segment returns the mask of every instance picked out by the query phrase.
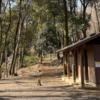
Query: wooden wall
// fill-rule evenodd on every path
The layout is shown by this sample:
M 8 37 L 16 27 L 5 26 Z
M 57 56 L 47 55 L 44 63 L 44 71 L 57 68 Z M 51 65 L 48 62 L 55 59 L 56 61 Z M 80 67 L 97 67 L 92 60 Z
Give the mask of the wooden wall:
M 98 46 L 94 46 L 94 58 L 95 62 L 100 62 L 100 45 L 96 45 Z M 96 79 L 96 84 L 100 84 L 100 67 L 99 66 L 95 66 Z
M 87 52 L 88 60 L 88 70 L 89 78 L 89 82 L 94 83 L 96 83 L 95 77 L 96 78 L 95 72 L 94 59 L 94 53 L 93 46 L 91 46 L 87 48 Z
M 81 78 L 81 58 L 79 50 L 77 52 L 77 60 L 78 72 L 78 78 Z

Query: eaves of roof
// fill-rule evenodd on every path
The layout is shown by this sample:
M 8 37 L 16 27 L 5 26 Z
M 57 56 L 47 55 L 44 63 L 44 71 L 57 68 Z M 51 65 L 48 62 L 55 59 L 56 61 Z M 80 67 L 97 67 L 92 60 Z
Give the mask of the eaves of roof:
M 74 49 L 77 47 L 78 47 L 94 39 L 100 36 L 100 33 L 90 36 L 78 41 L 77 42 L 63 48 L 56 51 L 56 54 L 58 52 L 62 52 Z

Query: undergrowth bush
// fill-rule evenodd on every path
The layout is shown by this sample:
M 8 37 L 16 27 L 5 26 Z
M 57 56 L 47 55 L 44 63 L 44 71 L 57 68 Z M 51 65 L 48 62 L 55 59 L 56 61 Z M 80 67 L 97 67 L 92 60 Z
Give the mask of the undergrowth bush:
M 39 58 L 36 56 L 26 56 L 24 57 L 23 66 L 25 67 L 29 67 L 34 65 L 38 63 L 39 62 Z
M 3 63 L 1 69 L 1 70 L 5 70 L 5 63 Z

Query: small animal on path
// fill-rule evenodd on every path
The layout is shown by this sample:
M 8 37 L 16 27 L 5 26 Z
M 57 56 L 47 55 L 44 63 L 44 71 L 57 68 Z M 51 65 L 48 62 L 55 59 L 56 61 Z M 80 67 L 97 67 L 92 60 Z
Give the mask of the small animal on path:
M 37 80 L 37 86 L 42 86 L 41 81 L 41 79 L 39 77 Z

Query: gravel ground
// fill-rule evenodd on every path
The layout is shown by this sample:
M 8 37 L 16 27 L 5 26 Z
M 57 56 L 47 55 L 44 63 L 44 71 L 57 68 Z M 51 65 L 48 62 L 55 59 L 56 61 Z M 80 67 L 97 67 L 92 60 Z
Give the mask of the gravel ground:
M 61 70 L 62 70 L 61 67 L 54 68 L 46 66 L 41 66 L 40 68 L 36 67 L 35 68 L 31 67 L 29 68 L 23 69 L 18 72 L 19 76 L 15 77 L 8 77 L 10 78 L 0 80 L 0 100 L 100 100 L 100 90 L 92 90 L 76 89 L 74 88 L 70 85 L 61 80 L 61 78 L 60 78 L 62 73 Z M 37 86 L 37 79 L 40 78 L 41 78 L 42 84 L 42 86 Z M 41 70 L 40 72 L 38 71 Z

